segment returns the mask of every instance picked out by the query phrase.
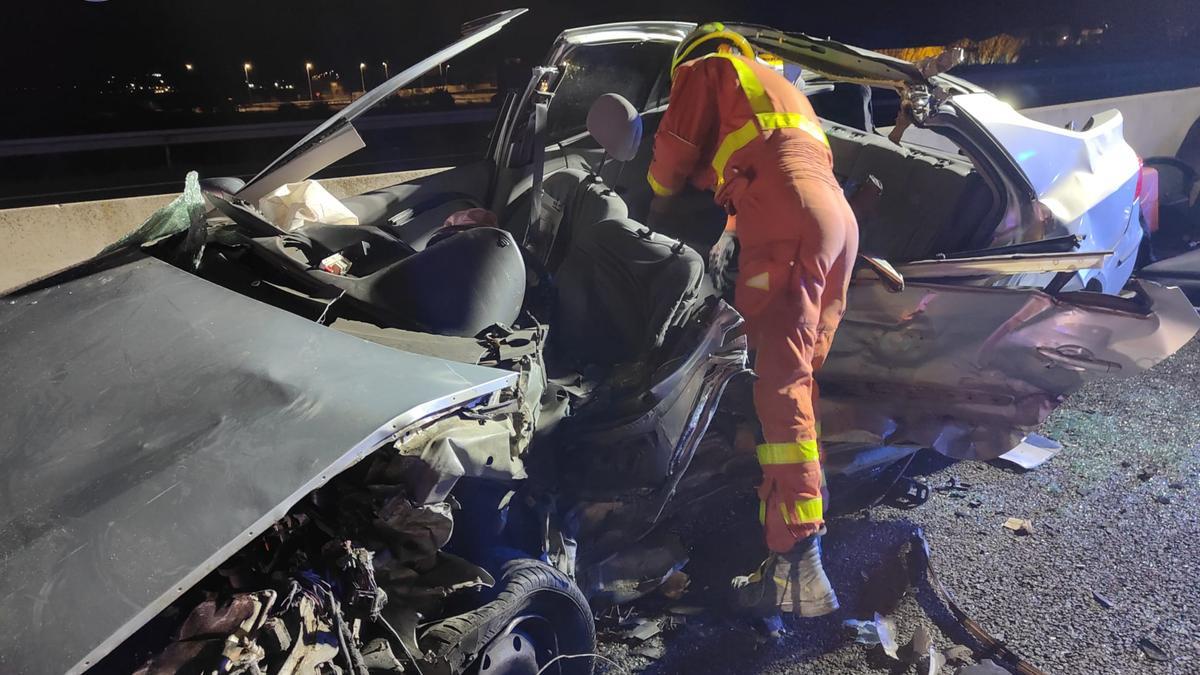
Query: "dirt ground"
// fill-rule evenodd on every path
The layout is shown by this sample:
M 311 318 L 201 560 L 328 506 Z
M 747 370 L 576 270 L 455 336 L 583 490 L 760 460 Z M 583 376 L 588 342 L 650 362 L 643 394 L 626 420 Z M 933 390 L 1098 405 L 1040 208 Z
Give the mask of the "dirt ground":
M 746 624 L 724 609 L 728 579 L 753 567 L 763 556 L 755 515 L 757 506 L 749 490 L 736 491 L 706 507 L 686 571 L 692 579 L 687 593 L 678 600 L 651 597 L 634 606 L 634 616 L 617 627 L 615 619 L 601 619 L 601 653 L 616 663 L 598 665 L 598 672 L 782 674 L 787 673 L 926 673 L 853 641 L 844 619 L 870 619 L 876 611 L 893 618 L 901 646 L 923 625 L 939 650 L 959 644 L 973 648 L 975 660 L 986 656 L 959 624 L 909 553 L 915 529 L 925 531 L 936 571 L 967 614 L 998 639 L 1047 673 L 1200 673 L 1200 464 L 1200 342 L 1194 341 L 1170 359 L 1142 376 L 1093 384 L 1073 396 L 1047 420 L 1041 432 L 1063 444 L 1064 451 L 1034 471 L 1024 472 L 1001 463 L 948 462 L 921 456 L 913 467 L 932 488 L 956 484 L 960 489 L 933 491 L 929 502 L 912 509 L 879 506 L 833 517 L 825 543 L 825 563 L 843 604 L 838 614 L 820 619 L 788 620 L 788 635 L 778 644 L 763 644 Z M 626 636 L 630 619 L 658 620 L 664 631 L 643 643 Z M 1002 527 L 1009 516 L 1031 520 L 1033 533 L 1021 537 Z M 956 673 L 962 664 L 945 666 L 940 673 Z

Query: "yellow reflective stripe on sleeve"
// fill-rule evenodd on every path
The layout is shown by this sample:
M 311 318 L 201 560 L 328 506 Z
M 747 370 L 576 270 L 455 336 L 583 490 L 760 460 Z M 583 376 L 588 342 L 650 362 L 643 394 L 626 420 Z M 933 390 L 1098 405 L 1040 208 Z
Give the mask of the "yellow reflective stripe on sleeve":
M 760 131 L 753 120 L 725 136 L 713 157 L 712 165 L 716 175 L 717 185 L 721 185 L 725 182 L 724 169 L 732 155 L 738 150 L 744 147 L 760 135 Z
M 793 128 L 801 130 L 812 136 L 824 145 L 829 146 L 828 139 L 819 124 L 799 113 L 783 113 L 774 112 L 770 113 L 760 113 L 756 115 L 760 128 L 764 130 Z
M 807 440 L 794 443 L 761 444 L 757 448 L 757 454 L 760 465 L 766 466 L 771 465 L 792 464 L 819 461 L 819 455 L 818 444 L 816 440 Z
M 814 498 L 795 502 L 795 515 L 793 523 L 797 524 L 817 522 L 823 520 L 823 504 L 821 496 Z
M 666 197 L 672 196 L 676 192 L 664 186 L 654 177 L 652 172 L 647 172 L 647 179 L 650 186 L 655 195 Z

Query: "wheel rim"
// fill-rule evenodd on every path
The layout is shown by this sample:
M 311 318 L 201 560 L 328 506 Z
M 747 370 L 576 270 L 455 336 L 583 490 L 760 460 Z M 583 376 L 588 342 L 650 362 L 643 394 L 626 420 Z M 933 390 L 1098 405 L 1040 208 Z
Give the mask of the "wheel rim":
M 549 627 L 549 623 L 541 616 L 522 616 L 511 622 L 504 632 L 489 642 L 477 662 L 477 671 L 479 675 L 536 675 L 539 671 L 554 655 L 554 651 L 551 647 L 552 642 L 544 639 L 538 639 Z

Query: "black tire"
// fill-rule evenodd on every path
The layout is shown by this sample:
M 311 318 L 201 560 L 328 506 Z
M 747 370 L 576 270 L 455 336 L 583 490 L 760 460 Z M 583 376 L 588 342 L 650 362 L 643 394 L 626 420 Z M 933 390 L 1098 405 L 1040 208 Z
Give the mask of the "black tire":
M 532 558 L 507 562 L 496 586 L 498 590 L 493 599 L 473 611 L 445 619 L 428 628 L 419 640 L 427 662 L 449 668 L 450 673 L 466 672 L 494 638 L 503 634 L 513 621 L 525 615 L 544 616 L 546 629 L 553 632 L 546 646 L 556 650 L 556 655 L 589 654 L 595 652 L 596 638 L 594 621 L 588 601 L 571 579 L 556 569 Z M 548 672 L 560 672 L 571 675 L 592 675 L 594 664 L 592 658 L 560 659 Z

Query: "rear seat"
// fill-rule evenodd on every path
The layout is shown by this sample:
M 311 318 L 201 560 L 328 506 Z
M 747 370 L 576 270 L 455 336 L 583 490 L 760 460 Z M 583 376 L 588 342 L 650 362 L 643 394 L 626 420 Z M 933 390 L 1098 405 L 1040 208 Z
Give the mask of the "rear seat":
M 698 302 L 704 273 L 704 261 L 693 249 L 628 219 L 611 219 L 598 222 L 576 232 L 557 277 L 558 291 L 554 325 L 549 337 L 554 353 L 576 367 L 598 366 L 605 368 L 618 364 L 646 362 L 654 351 L 663 345 L 672 329 L 682 325 Z
M 926 258 L 967 247 L 990 211 L 993 199 L 990 189 L 969 164 L 894 145 L 886 137 L 828 123 L 826 128 L 834 158 L 836 175 L 843 184 L 863 183 L 870 175 L 878 178 L 884 190 L 875 217 L 861 221 L 862 251 L 899 262 Z

